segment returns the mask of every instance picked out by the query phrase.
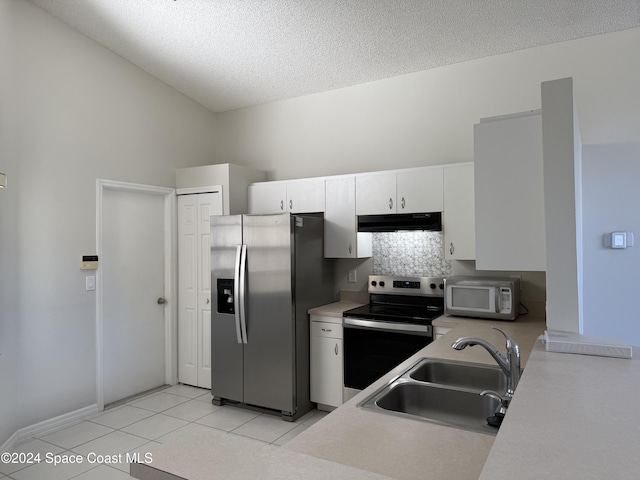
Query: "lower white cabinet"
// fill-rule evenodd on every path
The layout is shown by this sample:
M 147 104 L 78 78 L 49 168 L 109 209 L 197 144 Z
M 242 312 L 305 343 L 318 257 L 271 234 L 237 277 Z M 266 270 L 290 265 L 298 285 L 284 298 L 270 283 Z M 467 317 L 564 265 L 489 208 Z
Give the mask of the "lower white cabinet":
M 316 315 L 311 315 L 311 356 L 310 360 L 311 370 L 310 398 L 312 402 L 316 402 L 319 409 L 330 407 L 337 407 L 343 403 L 343 328 L 341 323 L 333 323 L 337 320 L 342 321 L 341 319 Z

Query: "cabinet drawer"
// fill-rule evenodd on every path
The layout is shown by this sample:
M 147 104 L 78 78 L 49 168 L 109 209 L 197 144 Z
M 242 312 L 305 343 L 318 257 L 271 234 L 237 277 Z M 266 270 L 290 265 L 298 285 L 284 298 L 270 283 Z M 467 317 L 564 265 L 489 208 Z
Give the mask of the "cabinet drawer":
M 333 323 L 323 322 L 311 322 L 311 332 L 312 336 L 326 337 L 342 339 L 343 337 L 342 325 Z

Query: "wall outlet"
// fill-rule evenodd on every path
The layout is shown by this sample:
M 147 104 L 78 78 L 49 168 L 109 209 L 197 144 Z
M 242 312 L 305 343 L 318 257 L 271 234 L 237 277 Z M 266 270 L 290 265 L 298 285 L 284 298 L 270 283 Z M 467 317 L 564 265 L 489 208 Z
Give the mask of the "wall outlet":
M 353 270 L 349 270 L 348 275 L 348 282 L 351 283 L 356 283 L 357 281 L 357 272 L 354 268 Z

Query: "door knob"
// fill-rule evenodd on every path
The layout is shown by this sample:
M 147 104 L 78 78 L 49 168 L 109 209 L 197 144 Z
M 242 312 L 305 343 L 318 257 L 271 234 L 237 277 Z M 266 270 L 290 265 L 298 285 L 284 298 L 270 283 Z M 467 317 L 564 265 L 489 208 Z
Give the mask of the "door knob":
M 166 304 L 166 299 L 162 297 L 159 297 L 157 301 L 157 303 L 161 305 Z

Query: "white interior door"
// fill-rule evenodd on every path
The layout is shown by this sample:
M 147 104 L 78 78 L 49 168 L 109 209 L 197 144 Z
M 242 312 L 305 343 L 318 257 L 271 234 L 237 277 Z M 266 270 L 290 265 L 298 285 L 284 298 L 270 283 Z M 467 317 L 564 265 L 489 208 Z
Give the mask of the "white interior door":
M 165 264 L 164 199 L 162 195 L 142 192 L 110 189 L 105 188 L 102 197 L 102 250 L 100 260 L 102 276 L 102 366 L 103 404 L 108 404 L 165 384 L 165 305 L 158 302 L 160 298 L 165 298 Z
M 220 191 L 190 195 L 179 195 L 178 200 L 178 242 L 179 276 L 178 349 L 178 382 L 211 389 L 211 292 L 210 279 L 211 275 L 210 262 L 210 215 L 222 215 L 222 199 Z

